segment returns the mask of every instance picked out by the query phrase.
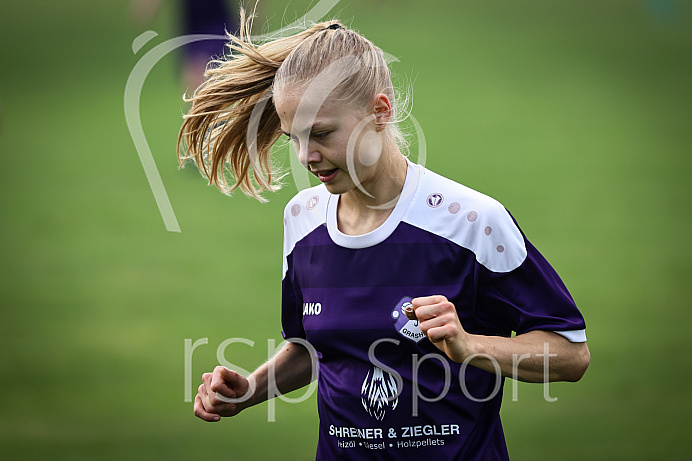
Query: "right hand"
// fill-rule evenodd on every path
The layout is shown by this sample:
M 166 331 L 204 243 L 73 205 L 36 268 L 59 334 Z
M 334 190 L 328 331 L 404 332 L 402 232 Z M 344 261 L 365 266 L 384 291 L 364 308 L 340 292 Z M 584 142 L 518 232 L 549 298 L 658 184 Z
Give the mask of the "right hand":
M 199 387 L 194 403 L 194 414 L 205 421 L 210 422 L 220 421 L 220 417 L 228 417 L 237 415 L 247 404 L 247 394 L 250 389 L 250 384 L 247 378 L 225 367 L 217 366 L 212 373 L 205 373 L 202 378 L 203 382 Z M 229 402 L 229 399 L 244 399 L 242 402 Z

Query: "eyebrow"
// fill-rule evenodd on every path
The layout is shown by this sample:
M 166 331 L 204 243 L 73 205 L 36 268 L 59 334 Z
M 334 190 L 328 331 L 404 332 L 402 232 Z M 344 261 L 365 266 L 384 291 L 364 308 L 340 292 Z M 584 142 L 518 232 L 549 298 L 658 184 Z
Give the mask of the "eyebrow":
M 317 131 L 321 129 L 323 129 L 328 125 L 322 122 L 316 122 L 316 123 L 309 128 L 310 129 L 303 130 L 299 130 L 299 132 L 312 132 Z M 282 127 L 281 129 L 282 133 L 287 136 L 290 137 L 293 135 L 289 132 L 284 131 Z

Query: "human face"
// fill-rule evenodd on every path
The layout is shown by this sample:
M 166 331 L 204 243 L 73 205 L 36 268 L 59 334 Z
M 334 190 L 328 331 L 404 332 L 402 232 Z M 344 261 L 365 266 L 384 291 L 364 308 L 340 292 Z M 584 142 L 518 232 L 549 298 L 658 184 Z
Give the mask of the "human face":
M 281 129 L 293 142 L 300 162 L 326 186 L 329 191 L 334 194 L 356 193 L 372 196 L 376 188 L 376 178 L 382 173 L 382 130 L 378 130 L 374 111 L 356 108 L 353 104 L 343 103 L 330 96 L 325 99 L 319 95 L 312 96 L 301 90 L 286 90 L 274 96 L 274 103 L 281 122 Z

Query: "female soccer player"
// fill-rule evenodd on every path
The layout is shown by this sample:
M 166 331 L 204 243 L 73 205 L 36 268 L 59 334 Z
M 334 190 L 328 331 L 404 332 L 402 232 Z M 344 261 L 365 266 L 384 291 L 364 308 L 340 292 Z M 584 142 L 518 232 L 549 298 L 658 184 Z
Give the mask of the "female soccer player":
M 499 414 L 504 376 L 530 382 L 579 381 L 589 363 L 584 320 L 557 274 L 525 237 L 510 214 L 498 202 L 409 161 L 401 152 L 395 93 L 382 51 L 362 36 L 334 21 L 317 24 L 298 34 L 256 47 L 246 39 L 249 25 L 230 43 L 236 54 L 208 71 L 208 79 L 195 93 L 179 137 L 180 160 L 193 159 L 210 182 L 227 192 L 237 187 L 253 197 L 276 187 L 269 150 L 282 133 L 291 138 L 301 163 L 323 183 L 300 192 L 285 206 L 282 315 L 283 335 L 289 340 L 276 356 L 246 378 L 222 366 L 204 375 L 194 403 L 194 414 L 205 421 L 219 421 L 276 395 L 298 389 L 318 378 L 319 438 L 316 459 L 420 459 L 421 454 L 439 459 L 506 460 L 508 456 Z M 229 170 L 234 183 L 229 185 L 224 173 Z

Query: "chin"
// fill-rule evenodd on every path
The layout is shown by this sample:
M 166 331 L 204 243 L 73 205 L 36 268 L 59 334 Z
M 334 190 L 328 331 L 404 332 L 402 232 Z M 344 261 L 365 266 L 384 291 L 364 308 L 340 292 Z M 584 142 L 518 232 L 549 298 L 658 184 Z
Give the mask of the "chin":
M 342 187 L 339 187 L 335 185 L 331 184 L 325 184 L 326 189 L 332 194 L 336 195 L 340 195 L 348 191 Z
M 355 187 L 353 184 L 347 185 L 341 184 L 337 181 L 333 182 L 324 184 L 327 190 L 332 194 L 337 195 L 341 195 L 355 189 Z

